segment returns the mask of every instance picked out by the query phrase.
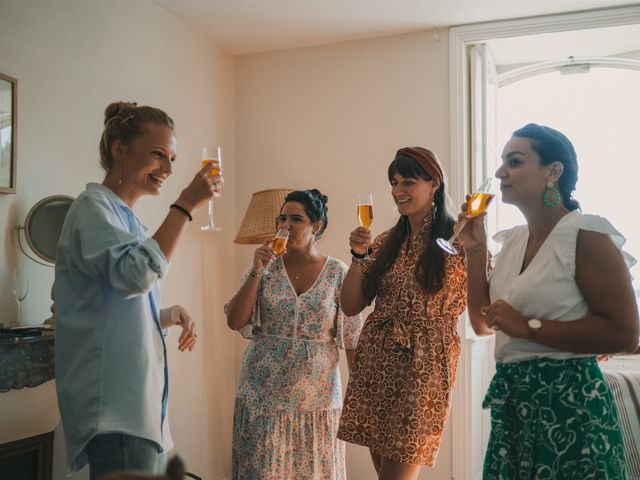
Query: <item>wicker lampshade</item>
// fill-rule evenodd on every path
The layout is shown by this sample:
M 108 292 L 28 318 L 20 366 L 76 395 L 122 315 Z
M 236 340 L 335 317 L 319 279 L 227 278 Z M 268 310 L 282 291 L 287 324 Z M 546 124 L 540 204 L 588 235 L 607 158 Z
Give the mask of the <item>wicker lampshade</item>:
M 249 206 L 245 212 L 243 220 L 234 242 L 238 244 L 260 244 L 265 240 L 274 236 L 276 232 L 276 217 L 280 214 L 280 209 L 283 204 L 286 197 L 293 189 L 278 188 L 280 189 L 274 189 L 264 190 L 253 193 Z

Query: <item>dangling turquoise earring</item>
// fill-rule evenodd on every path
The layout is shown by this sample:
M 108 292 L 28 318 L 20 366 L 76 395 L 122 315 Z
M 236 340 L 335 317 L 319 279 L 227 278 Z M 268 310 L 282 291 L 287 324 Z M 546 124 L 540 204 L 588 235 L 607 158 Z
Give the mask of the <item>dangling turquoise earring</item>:
M 546 207 L 552 208 L 556 206 L 560 203 L 561 199 L 561 194 L 557 187 L 555 187 L 553 183 L 549 182 L 544 192 L 543 199 L 544 203 Z M 549 199 L 550 194 L 553 194 L 553 200 Z

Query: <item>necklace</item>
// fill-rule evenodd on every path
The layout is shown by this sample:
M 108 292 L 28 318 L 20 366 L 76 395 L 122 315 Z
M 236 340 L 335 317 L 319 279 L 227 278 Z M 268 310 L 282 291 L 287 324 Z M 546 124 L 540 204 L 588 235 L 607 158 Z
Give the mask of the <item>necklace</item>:
M 300 279 L 300 275 L 295 275 L 295 280 L 299 280 Z

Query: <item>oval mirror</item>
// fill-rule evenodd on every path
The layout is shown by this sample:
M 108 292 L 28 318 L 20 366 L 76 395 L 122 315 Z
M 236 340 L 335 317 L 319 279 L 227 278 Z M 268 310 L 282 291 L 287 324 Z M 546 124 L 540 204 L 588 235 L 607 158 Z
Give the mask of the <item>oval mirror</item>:
M 45 198 L 36 203 L 28 212 L 23 229 L 24 229 L 25 237 L 30 248 L 35 254 L 43 260 L 51 264 L 55 264 L 56 248 L 66 214 L 74 198 L 62 195 L 53 195 Z

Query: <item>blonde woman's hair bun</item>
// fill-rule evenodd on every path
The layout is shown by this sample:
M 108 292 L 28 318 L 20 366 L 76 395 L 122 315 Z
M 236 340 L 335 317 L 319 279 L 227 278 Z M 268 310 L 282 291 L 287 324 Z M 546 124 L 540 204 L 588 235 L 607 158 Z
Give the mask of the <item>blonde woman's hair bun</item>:
M 119 102 L 114 102 L 108 105 L 105 111 L 104 125 L 106 126 L 108 122 L 115 118 L 125 118 L 133 112 L 137 107 L 137 102 L 129 102 L 117 101 Z

